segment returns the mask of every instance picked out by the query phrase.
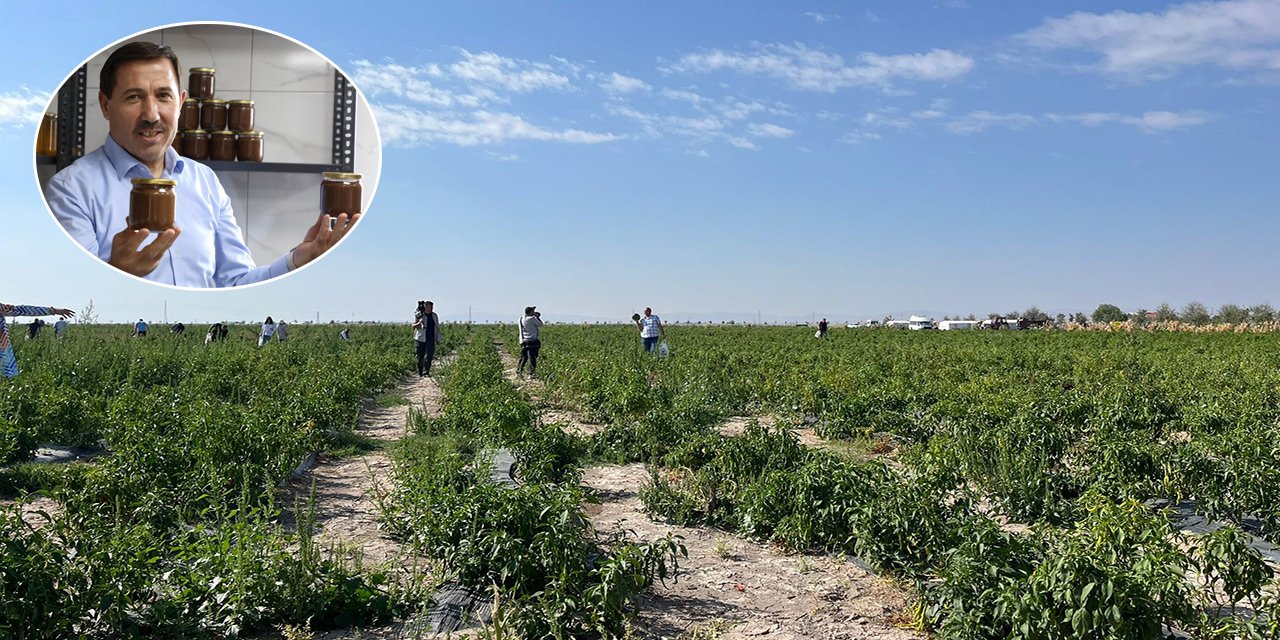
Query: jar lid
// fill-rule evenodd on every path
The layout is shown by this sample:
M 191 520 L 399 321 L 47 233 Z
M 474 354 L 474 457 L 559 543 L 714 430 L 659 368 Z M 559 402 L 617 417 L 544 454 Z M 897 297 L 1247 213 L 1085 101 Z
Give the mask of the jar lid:
M 223 104 L 227 101 L 222 99 L 209 98 L 210 99 L 201 100 L 202 104 Z
M 198 104 L 200 102 L 198 99 L 192 98 L 187 98 L 182 102 L 187 103 L 194 103 Z
M 50 112 L 46 112 L 44 115 L 45 118 L 56 118 L 58 114 Z
M 253 105 L 255 101 L 246 99 L 241 99 L 237 100 L 229 100 L 228 103 L 231 104 L 240 104 Z
M 200 134 L 207 135 L 209 131 L 202 129 L 194 129 L 190 130 L 184 130 L 180 133 L 187 134 Z
M 215 69 L 207 67 L 197 67 L 195 68 L 190 68 L 190 72 L 195 73 L 215 73 Z
M 217 131 L 211 132 L 211 135 L 234 135 L 235 132 L 228 130 L 221 130 Z
M 135 178 L 130 181 L 134 185 L 166 186 L 175 186 L 177 181 L 170 179 L 139 178 Z
M 322 172 L 322 179 L 329 180 L 337 180 L 344 181 L 361 180 L 361 174 L 355 173 L 333 172 Z

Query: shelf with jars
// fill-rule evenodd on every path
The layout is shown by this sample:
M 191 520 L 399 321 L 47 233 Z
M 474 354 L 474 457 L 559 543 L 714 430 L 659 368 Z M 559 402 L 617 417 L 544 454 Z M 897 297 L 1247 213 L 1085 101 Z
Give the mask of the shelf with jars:
M 214 98 L 215 69 L 201 67 L 191 69 L 188 85 L 194 97 L 186 99 L 179 113 L 178 133 L 173 146 L 184 156 L 200 162 L 217 171 L 287 173 L 352 173 L 355 163 L 355 107 L 357 98 L 354 86 L 338 70 L 334 69 L 333 122 L 331 134 L 331 163 L 267 162 L 264 148 L 270 145 L 263 132 L 254 130 L 254 100 L 222 100 Z M 58 114 L 47 114 L 38 136 L 36 161 L 38 165 L 55 165 L 60 171 L 84 154 L 87 81 L 87 67 L 82 66 L 58 92 Z

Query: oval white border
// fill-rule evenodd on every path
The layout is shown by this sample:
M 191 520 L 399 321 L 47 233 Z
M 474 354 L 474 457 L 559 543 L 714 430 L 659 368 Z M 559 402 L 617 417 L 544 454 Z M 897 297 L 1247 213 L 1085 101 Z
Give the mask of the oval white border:
M 374 135 L 378 150 L 377 180 L 370 194 L 369 208 L 373 207 L 381 180 L 383 157 L 380 131 L 374 111 L 362 92 L 348 73 L 326 56 L 310 46 L 294 38 L 270 29 L 242 23 L 222 21 L 187 21 L 162 25 L 138 31 L 115 40 L 91 54 L 72 69 L 57 86 L 44 112 L 57 101 L 57 93 L 79 69 L 100 54 L 133 38 L 161 30 L 179 27 L 213 25 L 238 27 L 268 33 L 289 41 L 305 49 L 326 62 L 332 68 L 342 74 L 356 91 L 357 100 L 363 103 L 373 123 Z M 90 251 L 73 238 L 53 213 L 40 183 L 39 168 L 36 152 L 39 134 L 38 125 L 31 149 L 33 173 L 38 191 L 47 211 L 58 228 L 76 248 L 110 271 L 146 284 L 175 290 L 199 292 L 212 292 L 239 291 L 283 280 L 319 262 L 349 239 L 354 230 L 320 256 L 307 264 L 270 279 L 243 285 L 228 287 L 189 287 L 152 281 L 126 272 L 112 266 Z

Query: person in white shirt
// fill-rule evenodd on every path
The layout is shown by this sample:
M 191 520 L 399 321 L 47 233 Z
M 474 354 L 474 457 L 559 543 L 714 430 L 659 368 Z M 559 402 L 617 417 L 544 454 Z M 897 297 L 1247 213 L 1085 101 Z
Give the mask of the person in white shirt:
M 655 352 L 660 339 L 665 339 L 665 328 L 660 319 L 657 315 L 653 314 L 651 308 L 645 307 L 643 317 L 637 316 L 632 317 L 640 331 L 644 351 L 647 353 Z
M 521 352 L 517 368 L 517 375 L 521 375 L 526 362 L 529 366 L 529 377 L 535 379 L 538 354 L 541 346 L 539 329 L 544 325 L 540 318 L 540 314 L 534 306 L 527 306 L 524 311 L 524 315 L 520 321 L 518 327 Z
M 434 312 L 433 301 L 423 300 L 419 302 L 414 316 L 413 331 L 416 350 L 418 370 L 420 377 L 429 377 L 436 347 L 443 339 L 438 316 Z
M 269 315 L 262 326 L 259 338 L 258 346 L 261 347 L 271 340 L 276 330 L 276 325 L 271 317 Z

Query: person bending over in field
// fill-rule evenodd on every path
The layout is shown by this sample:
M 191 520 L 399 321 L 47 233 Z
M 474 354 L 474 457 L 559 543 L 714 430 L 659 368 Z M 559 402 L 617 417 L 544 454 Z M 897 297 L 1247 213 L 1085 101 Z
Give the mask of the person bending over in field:
M 12 305 L 0 303 L 0 377 L 6 378 L 13 378 L 19 374 L 19 370 L 9 334 L 5 316 L 34 316 L 57 315 L 63 319 L 74 315 L 73 311 L 64 308 L 23 305 Z

